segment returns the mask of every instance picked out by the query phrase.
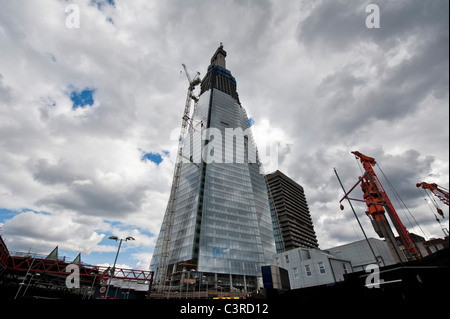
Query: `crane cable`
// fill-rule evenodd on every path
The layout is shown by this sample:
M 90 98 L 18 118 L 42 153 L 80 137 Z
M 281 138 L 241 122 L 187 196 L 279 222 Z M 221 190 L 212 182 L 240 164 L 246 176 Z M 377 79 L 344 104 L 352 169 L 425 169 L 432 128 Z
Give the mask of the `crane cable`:
M 434 196 L 431 196 L 430 192 L 429 192 L 424 189 L 423 190 L 430 200 L 434 205 L 438 214 L 442 216 L 443 219 L 444 217 L 443 212 L 439 206 L 439 205 Z M 433 213 L 434 215 L 434 211 L 431 208 L 431 206 L 429 206 Z M 424 199 L 426 200 L 425 196 L 423 194 Z M 432 191 L 433 195 L 435 195 L 434 192 L 433 193 Z M 436 218 L 438 217 L 435 214 Z M 427 202 L 428 204 L 428 201 Z
M 423 190 L 420 188 L 418 188 L 418 189 L 427 205 L 429 208 L 432 214 L 434 214 L 436 218 L 437 218 L 437 217 L 433 209 L 429 203 L 429 202 L 426 197 L 426 196 L 424 195 L 427 194 L 431 201 L 431 196 L 424 190 Z M 436 206 L 436 204 L 434 205 Z M 438 207 L 434 207 L 436 208 Z M 425 191 L 425 194 L 424 193 Z
M 426 192 L 426 193 L 432 201 L 433 202 L 436 209 L 440 209 L 439 205 L 435 198 L 434 197 L 430 195 L 430 192 Z M 434 195 L 435 195 L 434 191 L 433 194 Z
M 379 164 L 377 162 L 377 165 L 382 174 L 384 178 L 387 182 L 390 188 L 393 192 L 398 202 L 400 207 L 402 207 L 403 212 L 406 217 L 411 228 L 413 227 L 413 222 L 412 224 L 408 216 L 405 211 L 406 208 L 406 210 L 419 228 L 427 240 L 428 237 L 414 216 L 404 202 L 392 184 L 384 173 Z

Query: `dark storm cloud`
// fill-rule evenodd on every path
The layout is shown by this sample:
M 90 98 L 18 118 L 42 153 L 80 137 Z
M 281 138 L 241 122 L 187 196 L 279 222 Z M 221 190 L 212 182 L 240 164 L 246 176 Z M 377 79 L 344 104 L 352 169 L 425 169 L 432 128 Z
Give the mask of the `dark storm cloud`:
M 7 87 L 5 85 L 4 87 L 2 82 L 3 78 L 2 74 L 0 72 L 0 102 L 7 103 L 10 101 L 11 96 L 10 89 Z
M 448 59 L 449 51 L 448 36 L 433 37 L 424 43 L 414 52 L 412 57 L 408 59 L 399 65 L 385 71 L 379 75 L 383 80 L 377 88 L 369 93 L 364 101 L 371 109 L 375 118 L 387 120 L 395 120 L 409 113 L 416 111 L 420 105 L 427 96 L 432 95 L 439 99 L 445 98 L 448 93 L 448 66 L 449 68 Z
M 381 25 L 380 29 L 368 29 L 365 25 L 365 17 L 369 14 L 364 11 L 367 4 L 354 1 L 322 1 L 311 11 L 310 16 L 301 22 L 298 27 L 298 41 L 309 49 L 318 50 L 324 57 L 343 56 L 355 56 L 349 63 L 343 58 L 340 66 L 324 77 L 316 89 L 318 98 L 317 114 L 332 110 L 330 116 L 320 118 L 320 122 L 329 129 L 324 132 L 328 135 L 331 129 L 341 137 L 378 120 L 397 121 L 418 111 L 424 100 L 430 96 L 445 101 L 448 95 L 449 86 L 448 67 L 449 44 L 448 27 L 448 1 L 405 1 L 393 2 L 379 1 Z
M 297 30 L 298 41 L 309 46 L 319 46 L 331 53 L 335 53 L 353 46 L 360 41 L 372 42 L 387 49 L 412 34 L 420 38 L 432 31 L 434 37 L 444 34 L 448 34 L 448 13 L 449 5 L 448 1 L 421 0 L 405 1 L 385 1 L 381 0 L 365 1 L 349 1 L 340 0 L 336 1 L 320 1 L 311 11 L 309 16 L 299 23 Z M 365 11 L 368 4 L 377 4 L 380 9 L 380 29 L 368 29 L 365 24 L 366 18 L 370 13 Z
M 328 51 L 342 50 L 353 43 L 359 37 L 364 30 L 365 26 L 365 7 L 362 2 L 326 1 L 322 1 L 312 9 L 309 16 L 298 24 L 297 30 L 298 40 L 306 46 L 322 46 Z
M 82 178 L 83 174 L 81 173 L 76 173 L 73 163 L 64 158 L 59 160 L 57 164 L 52 164 L 46 159 L 38 159 L 35 164 L 33 168 L 34 173 L 33 176 L 36 180 L 44 184 L 50 185 L 55 184 L 63 184 L 70 185 L 74 180 L 78 178 Z
M 53 208 L 66 209 L 73 211 L 80 212 L 84 215 L 101 216 L 109 218 L 125 217 L 136 212 L 140 209 L 146 194 L 146 187 L 140 184 L 136 185 L 116 187 L 104 184 L 94 181 L 87 180 L 76 183 L 67 191 L 62 193 L 51 195 L 43 198 L 36 202 L 37 205 L 46 205 Z
M 435 161 L 435 158 L 431 156 L 422 156 L 417 150 L 409 150 L 396 156 L 384 154 L 380 154 L 378 162 L 378 166 L 381 170 L 378 171 L 379 176 L 386 186 L 386 191 L 390 192 L 391 195 L 394 199 L 395 195 L 389 185 L 390 183 L 398 194 L 402 194 L 401 199 L 409 203 L 411 208 L 417 205 L 413 200 L 418 197 L 418 192 L 415 185 L 432 170 L 432 166 Z M 388 179 L 386 182 L 385 177 Z

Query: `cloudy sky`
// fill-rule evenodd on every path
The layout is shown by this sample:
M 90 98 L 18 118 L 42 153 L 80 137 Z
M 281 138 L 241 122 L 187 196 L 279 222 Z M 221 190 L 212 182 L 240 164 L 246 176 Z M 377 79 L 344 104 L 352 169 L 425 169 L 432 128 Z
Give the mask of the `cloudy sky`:
M 58 244 L 61 253 L 73 258 L 81 251 L 83 261 L 92 264 L 112 264 L 118 244 L 108 239 L 110 235 L 135 237 L 137 241 L 124 243 L 118 264 L 147 270 L 168 199 L 173 171 L 170 155 L 174 152 L 184 106 L 187 83 L 181 64 L 185 63 L 193 76 L 197 70 L 204 75 L 212 55 L 221 41 L 228 53 L 227 66 L 237 80 L 240 99 L 254 123 L 253 129 L 260 146 L 268 139 L 278 142 L 278 160 L 266 165 L 266 172 L 278 168 L 304 187 L 321 249 L 364 238 L 347 204 L 344 211 L 339 211 L 339 200 L 343 194 L 333 170 L 337 170 L 346 188 L 350 188 L 362 173 L 351 151 L 357 150 L 378 160 L 376 171 L 389 193 L 388 180 L 408 208 L 402 208 L 395 198 L 391 198 L 407 229 L 427 238 L 444 236 L 433 214 L 434 204 L 415 187 L 416 182 L 427 181 L 449 188 L 449 7 L 448 0 L 355 1 L 285 0 L 160 1 L 138 0 L 0 0 L 0 231 L 11 251 L 28 251 L 47 254 Z M 371 3 L 377 4 L 380 12 L 379 28 L 366 28 L 366 6 Z M 354 205 L 368 235 L 376 237 L 361 205 Z M 445 215 L 442 225 L 448 228 L 448 207 L 440 203 Z M 79 8 L 79 28 L 73 18 Z M 353 196 L 361 197 L 359 187 Z

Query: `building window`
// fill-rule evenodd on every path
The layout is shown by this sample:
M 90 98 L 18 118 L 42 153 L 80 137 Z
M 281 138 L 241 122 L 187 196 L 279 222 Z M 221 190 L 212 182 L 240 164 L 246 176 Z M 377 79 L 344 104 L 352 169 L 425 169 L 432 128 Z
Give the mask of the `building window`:
M 299 256 L 301 260 L 306 260 L 310 259 L 310 255 L 309 250 L 305 249 L 300 249 L 299 252 Z
M 299 275 L 298 268 L 296 267 L 294 268 L 293 269 L 293 273 L 294 279 L 299 279 Z
M 347 274 L 348 272 L 347 264 L 346 263 L 342 263 L 342 267 L 343 267 L 344 274 Z
M 310 265 L 306 265 L 304 266 L 305 270 L 306 276 L 309 277 L 312 275 L 312 271 L 311 270 Z
M 325 267 L 323 262 L 319 262 L 318 265 L 319 270 L 320 274 L 325 274 L 326 272 Z
M 289 256 L 290 255 L 285 255 L 285 259 L 286 263 L 290 263 Z

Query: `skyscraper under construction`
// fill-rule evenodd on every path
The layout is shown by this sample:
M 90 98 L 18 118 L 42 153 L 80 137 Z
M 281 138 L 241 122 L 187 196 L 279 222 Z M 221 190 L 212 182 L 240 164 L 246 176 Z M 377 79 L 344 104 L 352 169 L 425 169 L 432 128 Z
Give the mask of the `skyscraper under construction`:
M 190 80 L 190 89 L 183 119 L 178 158 L 176 163 L 171 193 L 151 263 L 151 270 L 155 271 L 155 284 L 157 289 L 172 292 L 189 289 L 189 285 L 196 285 L 197 293 L 206 289 L 210 291 L 249 292 L 260 288 L 261 266 L 272 263 L 275 245 L 268 199 L 268 192 L 260 162 L 249 126 L 249 121 L 245 110 L 241 105 L 236 88 L 236 80 L 226 68 L 225 58 L 227 54 L 221 44 L 213 56 L 207 72 L 202 81 Z M 193 96 L 192 89 L 197 83 L 200 84 L 200 97 Z M 188 114 L 190 98 L 195 101 L 192 115 Z

